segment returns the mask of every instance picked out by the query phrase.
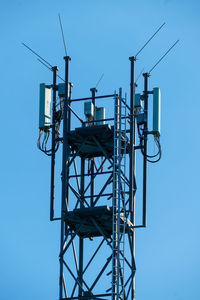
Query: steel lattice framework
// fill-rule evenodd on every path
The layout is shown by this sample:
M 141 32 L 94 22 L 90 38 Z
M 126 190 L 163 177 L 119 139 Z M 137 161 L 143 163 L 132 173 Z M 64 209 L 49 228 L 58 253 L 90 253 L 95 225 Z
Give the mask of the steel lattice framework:
M 82 123 L 81 127 L 71 130 L 71 107 L 73 102 L 86 100 L 85 98 L 72 100 L 66 95 L 64 105 L 63 128 L 62 204 L 61 219 L 60 272 L 60 299 L 109 299 L 134 299 L 134 277 L 136 269 L 134 255 L 134 196 L 136 191 L 134 170 L 135 158 L 135 135 L 134 98 L 134 58 L 131 58 L 131 100 L 128 106 L 126 102 L 126 98 L 122 96 L 121 88 L 118 94 L 96 96 L 97 89 L 91 89 L 92 94 L 90 98 L 95 106 L 96 101 L 105 98 L 112 100 L 114 114 L 113 118 L 105 121 L 114 122 L 113 126 L 107 124 L 101 125 L 95 124 L 95 120 Z M 69 95 L 68 87 L 69 57 L 65 57 L 66 65 L 66 94 Z M 101 163 L 97 166 L 97 157 L 101 157 Z M 91 246 L 94 250 L 89 253 Z M 88 162 L 90 166 L 86 169 Z M 75 180 L 76 185 L 72 184 Z
M 143 121 L 143 134 L 140 133 L 140 144 L 136 146 L 136 114 L 134 105 L 135 97 L 135 86 L 134 71 L 135 57 L 130 57 L 130 102 L 122 93 L 122 89 L 109 95 L 97 96 L 97 88 L 91 88 L 91 96 L 86 98 L 72 99 L 71 94 L 71 85 L 69 81 L 69 70 L 70 56 L 65 56 L 65 91 L 59 111 L 57 107 L 57 93 L 58 89 L 57 78 L 58 67 L 52 67 L 53 75 L 53 85 L 52 126 L 51 124 L 52 142 L 51 151 L 46 154 L 51 156 L 51 186 L 50 221 L 60 220 L 61 224 L 60 237 L 60 249 L 59 260 L 60 264 L 59 295 L 59 300 L 86 299 L 99 299 L 126 300 L 135 298 L 135 288 L 134 279 L 136 270 L 135 259 L 135 228 L 146 226 L 146 204 L 147 150 L 148 122 L 148 95 L 153 92 L 148 91 L 148 73 L 144 73 L 144 91 L 142 97 L 144 102 Z M 97 101 L 110 101 L 110 105 L 113 109 L 113 117 L 101 120 L 90 120 L 84 121 L 80 118 L 75 109 L 76 103 L 91 100 L 95 108 Z M 137 149 L 141 149 L 143 156 L 143 220 L 142 225 L 135 225 L 135 200 L 136 186 L 135 163 Z M 62 144 L 62 168 L 61 177 L 62 187 L 61 214 L 60 218 L 54 218 L 54 211 L 55 161 L 58 144 Z M 80 122 L 80 126 L 74 129 L 72 125 L 72 113 Z M 62 137 L 57 136 L 61 123 L 63 132 Z

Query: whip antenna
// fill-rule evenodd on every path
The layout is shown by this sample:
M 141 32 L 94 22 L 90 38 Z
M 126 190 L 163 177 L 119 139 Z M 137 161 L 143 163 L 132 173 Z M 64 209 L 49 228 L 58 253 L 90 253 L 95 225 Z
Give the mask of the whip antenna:
M 37 53 L 32 49 L 24 43 L 22 42 L 21 44 L 25 47 L 35 55 L 39 58 L 40 58 L 40 60 L 44 61 L 46 64 L 52 68 L 53 66 L 46 60 Z
M 65 40 L 64 33 L 62 25 L 60 13 L 58 14 L 60 26 L 62 35 L 63 42 L 66 56 L 67 56 L 67 50 Z
M 172 49 L 172 48 L 176 47 L 175 46 L 179 41 L 178 39 L 168 50 L 158 61 L 151 69 L 149 72 L 149 74 L 154 70 L 152 69 L 156 69 L 155 68 L 164 58 Z
M 51 71 L 53 71 L 52 68 L 48 67 L 44 62 L 39 59 L 37 60 L 42 64 L 48 69 Z M 65 81 L 65 80 L 57 74 L 58 79 L 59 77 L 64 83 Z
M 142 53 L 141 52 L 153 38 L 161 29 L 166 23 L 164 22 L 157 30 L 149 39 L 137 53 L 135 56 L 135 58 L 140 54 L 138 53 Z
M 104 73 L 103 73 L 97 83 L 95 88 L 97 88 L 100 82 L 104 76 Z
M 144 70 L 144 68 L 143 68 L 137 77 L 136 81 L 135 82 L 136 84 L 142 74 Z

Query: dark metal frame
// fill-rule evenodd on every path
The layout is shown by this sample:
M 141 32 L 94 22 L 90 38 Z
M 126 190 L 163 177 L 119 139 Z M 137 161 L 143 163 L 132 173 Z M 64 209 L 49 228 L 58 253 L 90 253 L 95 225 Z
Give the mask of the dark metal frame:
M 85 239 L 89 236 L 83 237 L 80 233 L 84 225 L 84 220 L 76 229 L 72 228 L 66 224 L 66 214 L 71 210 L 93 208 L 97 207 L 101 198 L 110 200 L 113 196 L 113 192 L 106 192 L 106 189 L 112 184 L 113 176 L 113 157 L 94 135 L 93 141 L 102 153 L 104 159 L 98 168 L 96 168 L 94 157 L 90 157 L 90 170 L 86 171 L 86 158 L 80 155 L 80 151 L 87 141 L 87 136 L 76 150 L 72 149 L 69 144 L 69 135 L 71 128 L 71 112 L 77 117 L 83 127 L 87 124 L 93 126 L 97 122 L 94 120 L 84 122 L 71 107 L 71 103 L 79 101 L 91 100 L 95 108 L 96 100 L 99 100 L 118 97 L 118 94 L 113 94 L 100 96 L 96 96 L 97 91 L 95 87 L 91 89 L 91 97 L 75 99 L 69 98 L 69 70 L 70 56 L 64 57 L 65 63 L 65 91 L 63 121 L 63 137 L 59 139 L 63 142 L 62 159 L 62 187 L 61 218 L 54 218 L 55 153 L 55 121 L 57 84 L 56 80 L 58 67 L 53 67 L 53 106 L 52 131 L 51 181 L 50 216 L 50 221 L 61 220 L 60 241 L 60 256 L 59 299 L 108 299 L 111 295 L 113 299 L 120 300 L 111 294 L 113 282 L 113 273 L 110 288 L 103 292 L 103 284 L 101 291 L 93 294 L 95 288 L 102 278 L 112 259 L 113 250 L 112 236 L 107 233 L 99 220 L 94 217 L 90 217 L 87 221 L 90 225 L 95 227 L 102 239 L 89 259 L 86 266 L 84 260 L 84 252 L 87 251 Z M 136 270 L 135 259 L 135 227 L 146 227 L 146 193 L 147 159 L 144 155 L 143 168 L 143 221 L 142 225 L 135 225 L 135 194 L 137 189 L 136 184 L 135 164 L 136 154 L 136 150 L 141 148 L 141 146 L 136 146 L 136 117 L 134 109 L 135 89 L 135 83 L 134 72 L 136 57 L 130 57 L 130 105 L 126 104 L 123 99 L 121 100 L 130 112 L 124 119 L 129 119 L 130 126 L 127 131 L 130 143 L 128 152 L 129 162 L 129 170 L 128 174 L 123 174 L 126 183 L 128 199 L 124 199 L 126 206 L 126 211 L 125 220 L 129 219 L 132 225 L 127 227 L 126 235 L 129 254 L 127 256 L 122 253 L 119 253 L 127 268 L 128 277 L 123 278 L 121 273 L 119 279 L 120 285 L 123 290 L 123 300 L 135 299 L 135 285 L 134 278 Z M 102 247 L 109 248 L 112 254 L 107 257 L 102 258 L 102 268 L 96 276 L 91 285 L 87 283 L 84 276 L 90 265 L 95 262 L 96 256 Z M 149 73 L 143 74 L 145 79 L 144 92 L 144 110 L 145 118 L 143 151 L 147 154 L 148 116 L 148 81 Z M 96 180 L 99 175 L 107 175 L 99 192 L 95 194 L 95 188 Z M 67 272 L 73 282 L 73 287 L 69 296 L 68 294 L 68 284 L 65 280 L 64 274 Z M 72 251 L 75 268 L 70 267 L 69 262 L 65 259 L 70 248 Z M 80 160 L 80 173 L 78 173 L 76 161 L 79 156 Z M 71 192 L 75 198 L 73 208 L 71 205 L 70 198 Z M 102 167 L 105 167 L 106 162 L 109 162 L 109 166 L 106 171 L 102 171 Z M 76 181 L 76 188 L 70 183 L 73 177 Z M 104 121 L 113 121 L 115 118 L 108 118 Z M 106 274 L 109 276 L 113 271 L 110 271 Z M 89 181 L 86 186 L 86 176 Z M 78 242 L 78 257 L 77 254 L 77 240 Z M 70 170 L 74 167 L 73 174 Z
M 60 16 L 59 18 L 66 55 L 64 58 L 65 62 L 65 81 L 57 74 L 58 68 L 52 65 L 24 43 L 23 45 L 39 58 L 40 62 L 53 72 L 53 82 L 51 86 L 53 90 L 52 119 L 51 131 L 52 135 L 51 150 L 45 150 L 40 147 L 40 134 L 37 147 L 51 158 L 50 221 L 60 220 L 60 251 L 59 258 L 60 264 L 59 287 L 59 300 L 82 299 L 96 299 L 103 300 L 111 296 L 113 300 L 126 300 L 135 298 L 135 284 L 134 280 L 136 268 L 135 261 L 135 228 L 146 227 L 147 193 L 147 162 L 158 162 L 161 157 L 161 148 L 158 136 L 154 135 L 158 148 L 160 157 L 154 161 L 148 160 L 148 157 L 157 157 L 147 155 L 147 146 L 148 134 L 159 134 L 148 130 L 148 95 L 153 93 L 148 90 L 148 78 L 153 70 L 179 41 L 176 41 L 151 69 L 148 73 L 144 73 L 144 89 L 142 98 L 144 102 L 143 121 L 142 120 L 143 132 L 141 136 L 138 123 L 138 132 L 141 144 L 136 145 L 137 116 L 134 103 L 136 86 L 135 79 L 135 64 L 136 58 L 165 24 L 164 22 L 136 54 L 130 58 L 130 104 L 128 105 L 121 96 L 121 88 L 119 94 L 96 96 L 96 88 L 90 89 L 92 97 L 71 99 L 71 84 L 69 85 L 69 68 L 70 58 L 67 53 Z M 124 138 L 122 129 L 116 130 L 116 109 L 115 105 L 114 118 L 109 118 L 102 120 L 91 120 L 83 121 L 70 105 L 79 101 L 91 100 L 95 108 L 96 100 L 105 100 L 113 97 L 117 104 L 117 110 L 124 105 L 129 111 L 129 115 L 122 116 L 120 111 L 117 120 L 124 121 L 130 124 L 129 129 L 124 132 L 129 135 L 128 151 L 121 156 L 121 146 Z M 92 141 L 99 150 L 98 154 L 95 150 L 87 157 L 82 152 L 82 148 L 90 141 L 88 137 L 82 137 L 79 144 L 70 145 L 71 123 L 71 112 L 80 122 L 84 130 L 87 125 L 95 127 L 96 123 L 102 121 L 114 121 L 114 132 L 113 139 L 117 148 L 111 154 L 94 133 Z M 135 225 L 135 195 L 137 190 L 135 165 L 136 159 L 136 152 L 139 148 L 143 155 L 143 180 L 142 225 Z M 54 218 L 55 186 L 55 173 L 56 151 L 62 141 L 62 171 L 61 175 L 62 185 L 61 214 L 59 218 Z M 97 255 L 102 247 L 110 249 L 112 253 L 101 259 L 102 265 L 101 269 L 90 285 L 84 275 L 89 267 L 96 259 Z M 65 82 L 64 111 L 60 110 L 59 119 L 56 111 L 57 77 Z M 84 267 L 84 256 L 87 237 L 91 240 L 99 236 L 103 237 Z M 101 287 L 100 291 L 92 292 L 102 278 L 111 261 L 112 259 L 112 269 L 106 275 L 112 275 L 110 286 L 104 293 L 103 291 L 105 280 Z M 121 161 L 124 157 L 129 156 L 129 170 L 127 174 L 121 170 Z M 117 245 L 126 237 L 128 248 L 128 255 L 124 254 Z M 99 205 L 100 199 L 105 201 L 105 196 L 109 201 L 112 197 L 112 209 Z M 99 175 L 108 176 L 97 193 L 97 179 Z M 95 166 L 95 158 L 100 152 L 104 158 L 99 167 Z M 63 118 L 63 135 L 60 139 L 58 130 L 61 122 Z M 65 270 L 71 276 L 72 282 L 65 282 Z M 48 133 L 42 143 L 47 142 L 49 135 L 50 128 L 42 128 Z M 89 156 L 90 170 L 86 171 L 86 160 Z M 70 248 L 73 255 L 66 262 L 67 254 Z M 80 163 L 80 172 L 79 175 L 76 161 L 79 157 Z M 70 283 L 73 283 L 70 296 L 67 290 Z M 101 169 L 106 166 L 106 162 L 110 163 L 105 172 Z M 69 265 L 72 258 L 74 262 L 74 269 Z M 105 191 L 113 183 L 111 192 Z M 74 178 L 76 182 L 75 188 L 71 182 Z M 123 203 L 123 210 L 116 205 Z M 122 272 L 125 264 L 128 271 Z M 120 159 L 116 158 L 116 153 L 120 153 Z M 122 223 L 124 230 L 122 234 L 120 230 Z M 70 173 L 73 165 L 75 174 Z M 123 192 L 121 186 L 123 181 L 124 188 Z M 78 243 L 78 257 L 76 249 Z M 86 228 L 91 231 L 86 233 Z M 85 183 L 89 178 L 89 183 Z M 100 211 L 104 213 L 99 215 Z

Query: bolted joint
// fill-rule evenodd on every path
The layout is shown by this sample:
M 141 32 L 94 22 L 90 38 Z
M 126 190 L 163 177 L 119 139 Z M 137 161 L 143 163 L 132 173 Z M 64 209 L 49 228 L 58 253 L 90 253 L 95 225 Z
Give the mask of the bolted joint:
M 148 73 L 143 73 L 143 75 L 146 79 L 147 78 L 151 76 L 150 73 L 146 72 Z
M 130 59 L 128 60 L 132 61 L 136 61 L 136 57 L 134 56 L 132 56 L 128 58 Z
M 57 66 L 53 66 L 52 69 L 52 71 L 59 71 L 58 67 Z
M 69 56 L 64 56 L 64 60 L 67 61 L 65 60 L 71 61 L 71 57 Z
M 95 88 L 90 88 L 91 93 L 92 92 L 96 92 L 97 94 L 98 90 Z

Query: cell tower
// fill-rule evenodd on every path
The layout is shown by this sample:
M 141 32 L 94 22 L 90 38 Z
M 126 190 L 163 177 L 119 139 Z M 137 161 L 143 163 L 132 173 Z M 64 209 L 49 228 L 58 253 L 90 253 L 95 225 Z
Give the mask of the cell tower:
M 65 76 L 64 83 L 57 83 L 58 72 L 58 68 L 51 65 L 34 51 L 24 44 L 31 51 L 39 57 L 41 62 L 53 71 L 53 81 L 52 85 L 40 84 L 40 133 L 38 141 L 38 148 L 52 158 L 51 159 L 50 221 L 60 220 L 60 249 L 59 260 L 60 266 L 59 289 L 59 300 L 92 299 L 101 300 L 105 299 L 120 300 L 135 299 L 135 284 L 134 280 L 136 271 L 135 256 L 135 228 L 146 227 L 147 162 L 156 162 L 161 158 L 160 135 L 160 88 L 149 90 L 148 83 L 151 71 L 143 74 L 144 80 L 144 91 L 140 94 L 136 94 L 135 71 L 135 65 L 136 57 L 158 31 L 162 28 L 163 24 L 141 49 L 136 56 L 130 57 L 130 96 L 128 101 L 126 94 L 124 95 L 121 88 L 116 92 L 106 95 L 98 96 L 96 87 L 90 89 L 90 96 L 86 98 L 72 99 L 72 85 L 69 80 L 69 71 L 70 57 L 65 55 Z M 142 154 L 143 160 L 142 225 L 135 224 L 135 195 L 137 190 L 135 162 L 138 151 Z M 54 217 L 55 164 L 57 152 L 60 144 L 62 148 L 62 160 L 61 181 L 62 185 L 61 214 L 59 218 Z M 148 135 L 153 135 L 158 149 L 156 155 L 147 155 Z M 153 128 L 149 131 L 149 97 L 153 97 Z M 105 108 L 101 104 L 110 101 L 109 108 L 114 111 L 112 118 L 106 118 Z M 81 102 L 86 120 L 82 119 L 77 112 L 76 105 Z M 72 122 L 72 115 L 76 117 L 80 124 L 74 128 Z M 51 133 L 51 146 L 49 150 L 47 144 Z M 62 128 L 62 136 L 59 135 Z M 158 62 L 166 55 L 168 51 Z M 170 49 L 175 46 L 176 42 Z

